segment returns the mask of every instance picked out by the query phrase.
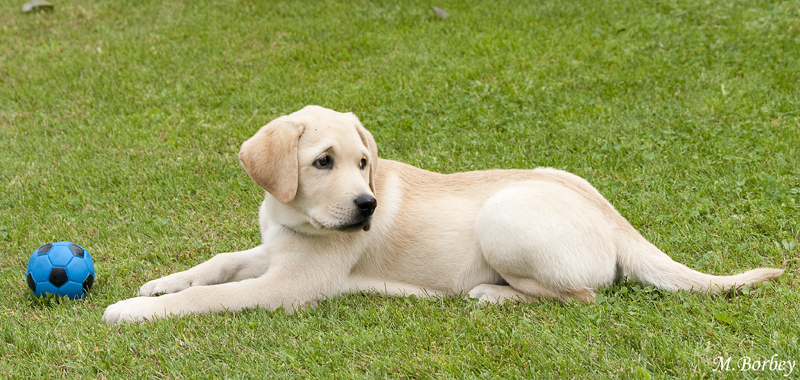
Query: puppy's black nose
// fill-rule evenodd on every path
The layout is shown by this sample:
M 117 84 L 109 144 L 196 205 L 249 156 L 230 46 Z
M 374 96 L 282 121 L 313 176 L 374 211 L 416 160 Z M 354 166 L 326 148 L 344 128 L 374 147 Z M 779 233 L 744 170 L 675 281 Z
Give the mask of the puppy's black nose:
M 354 202 L 360 211 L 364 216 L 372 215 L 377 205 L 376 199 L 372 195 L 364 194 L 357 197 Z

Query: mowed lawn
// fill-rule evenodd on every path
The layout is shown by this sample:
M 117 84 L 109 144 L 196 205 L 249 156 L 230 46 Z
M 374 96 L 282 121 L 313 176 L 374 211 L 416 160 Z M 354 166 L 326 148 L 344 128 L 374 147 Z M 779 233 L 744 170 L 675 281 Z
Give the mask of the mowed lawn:
M 473 2 L 285 1 L 55 1 L 54 12 L 21 13 L 22 1 L 0 1 L 0 377 L 17 379 L 240 378 L 779 378 L 800 376 L 800 368 L 742 365 L 767 360 L 798 362 L 800 235 L 800 6 L 797 1 L 477 1 Z M 106 306 L 131 296 L 145 281 L 188 268 L 222 252 L 246 249 L 258 245 L 257 208 L 264 193 L 241 168 L 236 155 L 242 142 L 268 121 L 309 104 L 354 112 L 375 136 L 381 156 L 439 172 L 547 166 L 572 171 L 593 183 L 642 234 L 676 260 L 701 271 L 727 275 L 762 266 L 784 268 L 785 274 L 777 281 L 717 296 L 663 292 L 628 281 L 599 291 L 596 304 L 556 303 L 485 305 L 456 298 L 426 299 L 355 295 L 329 300 L 293 314 L 261 310 L 160 320 L 153 323 L 110 326 L 99 323 Z M 80 243 L 94 256 L 98 280 L 87 299 L 79 301 L 35 300 L 23 279 L 28 257 L 39 245 L 62 240 Z M 448 19 L 434 15 L 432 4 L 449 12 Z

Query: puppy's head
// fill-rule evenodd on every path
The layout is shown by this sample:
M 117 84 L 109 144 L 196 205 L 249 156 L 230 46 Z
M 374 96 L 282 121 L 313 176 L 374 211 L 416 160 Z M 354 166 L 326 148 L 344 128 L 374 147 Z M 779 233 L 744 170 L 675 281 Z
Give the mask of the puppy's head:
M 253 137 L 243 143 L 239 156 L 242 165 L 253 180 L 270 194 L 278 202 L 273 202 L 271 214 L 279 219 L 274 221 L 294 230 L 315 234 L 331 231 L 348 231 L 369 230 L 372 215 L 377 205 L 375 198 L 375 175 L 378 158 L 376 144 L 370 133 L 363 127 L 355 115 L 348 113 L 341 113 L 316 106 L 308 106 L 288 116 L 279 117 L 260 129 Z

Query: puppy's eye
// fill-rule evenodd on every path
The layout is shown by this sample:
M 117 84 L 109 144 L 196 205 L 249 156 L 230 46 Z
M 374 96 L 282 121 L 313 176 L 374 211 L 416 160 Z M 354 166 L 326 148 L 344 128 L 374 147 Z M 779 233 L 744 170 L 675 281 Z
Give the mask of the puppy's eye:
M 366 166 L 366 159 L 364 158 L 362 158 L 360 162 L 359 167 L 362 170 L 364 170 Z
M 327 155 L 323 157 L 316 160 L 313 164 L 317 169 L 331 169 L 332 167 L 333 161 L 331 157 Z

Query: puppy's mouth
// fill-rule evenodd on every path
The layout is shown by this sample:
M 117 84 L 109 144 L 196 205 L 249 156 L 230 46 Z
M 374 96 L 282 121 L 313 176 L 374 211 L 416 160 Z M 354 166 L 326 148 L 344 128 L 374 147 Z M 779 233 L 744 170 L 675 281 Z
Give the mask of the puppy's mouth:
M 371 227 L 371 222 L 372 216 L 370 215 L 363 219 L 362 221 L 352 224 L 337 228 L 339 230 L 343 232 L 356 232 L 361 230 L 365 231 L 369 231 Z

